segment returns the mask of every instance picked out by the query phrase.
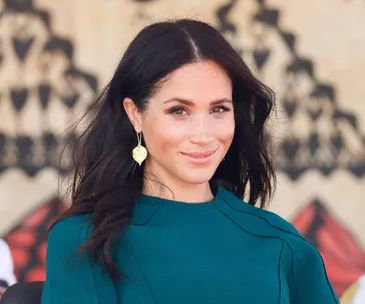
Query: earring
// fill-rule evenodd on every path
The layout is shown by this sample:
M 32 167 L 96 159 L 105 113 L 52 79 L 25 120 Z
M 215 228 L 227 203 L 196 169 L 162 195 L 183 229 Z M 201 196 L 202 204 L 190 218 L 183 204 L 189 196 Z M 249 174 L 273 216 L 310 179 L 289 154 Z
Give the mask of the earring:
M 141 144 L 142 137 L 142 133 L 138 133 L 137 131 L 137 139 L 138 143 L 136 147 L 133 149 L 132 154 L 133 159 L 141 166 L 142 162 L 146 159 L 147 155 L 147 149 L 143 146 Z

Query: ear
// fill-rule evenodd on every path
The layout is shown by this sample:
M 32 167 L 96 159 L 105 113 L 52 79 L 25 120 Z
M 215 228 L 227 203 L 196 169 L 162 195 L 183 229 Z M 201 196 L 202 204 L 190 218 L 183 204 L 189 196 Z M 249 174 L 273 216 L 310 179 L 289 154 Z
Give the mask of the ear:
M 123 102 L 123 106 L 129 119 L 133 126 L 136 132 L 142 132 L 142 115 L 133 101 L 133 100 L 127 97 L 128 98 L 124 98 Z

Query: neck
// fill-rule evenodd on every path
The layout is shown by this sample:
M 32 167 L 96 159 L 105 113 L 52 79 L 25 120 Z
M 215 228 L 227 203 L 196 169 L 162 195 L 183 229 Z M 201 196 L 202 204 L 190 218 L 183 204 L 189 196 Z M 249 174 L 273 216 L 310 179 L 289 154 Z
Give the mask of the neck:
M 156 179 L 156 177 L 150 178 L 145 175 L 142 192 L 143 194 L 158 197 L 165 199 L 172 200 L 189 203 L 194 203 L 205 202 L 209 201 L 213 199 L 213 195 L 210 187 L 209 182 L 204 183 L 200 184 L 191 184 L 179 182 L 172 182 L 166 183 L 162 178 Z

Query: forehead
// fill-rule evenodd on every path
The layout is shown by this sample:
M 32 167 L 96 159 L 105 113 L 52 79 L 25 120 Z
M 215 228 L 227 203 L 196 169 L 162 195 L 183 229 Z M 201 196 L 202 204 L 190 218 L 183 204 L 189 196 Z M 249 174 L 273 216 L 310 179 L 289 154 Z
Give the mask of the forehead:
M 191 99 L 195 100 L 198 99 L 210 101 L 219 98 L 231 98 L 232 94 L 232 84 L 229 76 L 224 69 L 217 64 L 211 61 L 204 61 L 200 62 L 196 62 L 185 65 L 176 70 L 167 77 L 166 81 L 164 81 L 155 97 L 166 98 L 177 97 Z

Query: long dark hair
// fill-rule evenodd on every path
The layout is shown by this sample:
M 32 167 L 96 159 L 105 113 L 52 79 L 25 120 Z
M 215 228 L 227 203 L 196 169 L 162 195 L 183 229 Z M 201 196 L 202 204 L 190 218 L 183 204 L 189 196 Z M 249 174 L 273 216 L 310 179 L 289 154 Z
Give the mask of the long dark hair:
M 99 262 L 106 267 L 114 280 L 118 279 L 120 274 L 112 258 L 112 248 L 117 237 L 128 224 L 135 201 L 142 192 L 144 166 L 138 167 L 132 157 L 132 150 L 137 144 L 136 134 L 122 104 L 124 97 L 130 97 L 141 111 L 145 109 L 149 99 L 167 75 L 186 64 L 202 60 L 212 60 L 221 66 L 230 76 L 233 86 L 233 98 L 235 117 L 235 132 L 233 142 L 225 158 L 212 178 L 229 187 L 234 194 L 242 199 L 248 192 L 248 202 L 253 205 L 259 203 L 260 207 L 264 207 L 274 191 L 275 173 L 265 139 L 264 126 L 274 106 L 274 94 L 269 88 L 257 80 L 237 53 L 218 31 L 208 24 L 196 20 L 182 19 L 173 21 L 156 23 L 146 27 L 136 36 L 127 49 L 110 81 L 90 110 L 91 117 L 84 132 L 80 135 L 74 147 L 73 160 L 75 168 L 72 186 L 72 204 L 59 220 L 72 216 L 84 214 L 92 214 L 92 222 L 94 229 L 90 237 L 82 246 L 84 250 L 92 253 L 95 262 Z

